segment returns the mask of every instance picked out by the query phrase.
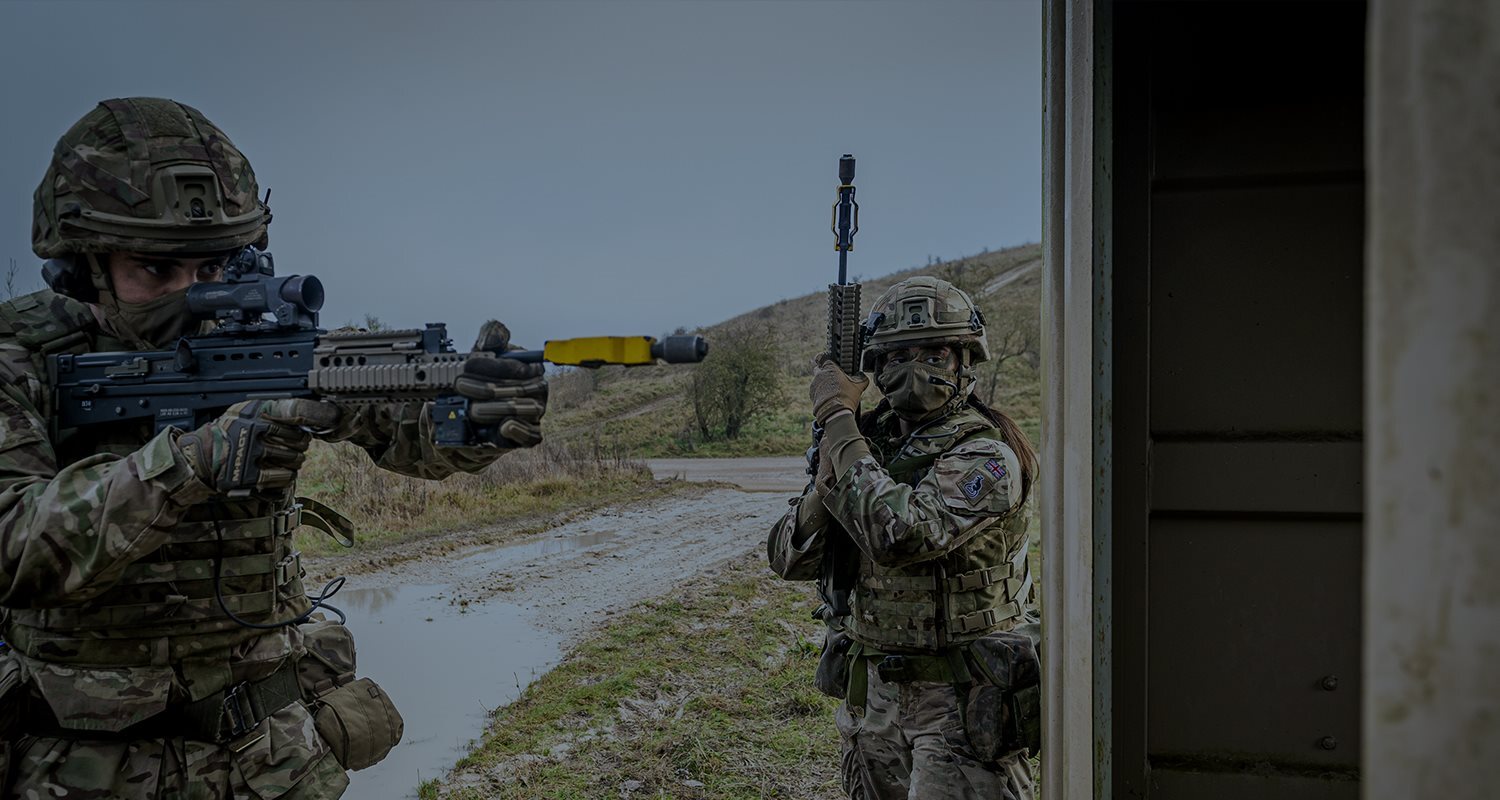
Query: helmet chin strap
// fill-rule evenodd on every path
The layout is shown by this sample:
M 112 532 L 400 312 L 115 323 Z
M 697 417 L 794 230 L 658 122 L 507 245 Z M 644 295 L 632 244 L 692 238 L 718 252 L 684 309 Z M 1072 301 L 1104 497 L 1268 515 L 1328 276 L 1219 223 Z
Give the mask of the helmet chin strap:
M 976 372 L 970 363 L 972 352 L 966 347 L 959 351 L 959 363 L 956 371 L 957 383 L 940 379 L 935 377 L 931 379 L 933 383 L 940 383 L 949 387 L 954 393 L 948 405 L 955 406 L 965 401 L 975 384 Z

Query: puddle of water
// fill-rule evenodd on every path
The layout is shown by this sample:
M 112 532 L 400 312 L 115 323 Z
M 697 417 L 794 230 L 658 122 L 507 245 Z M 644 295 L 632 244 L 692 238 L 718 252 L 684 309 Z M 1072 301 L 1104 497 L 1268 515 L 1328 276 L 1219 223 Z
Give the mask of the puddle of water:
M 491 571 L 509 564 L 520 564 L 536 560 L 541 557 L 593 547 L 610 541 L 618 536 L 618 530 L 606 529 L 563 536 L 557 536 L 530 542 L 484 546 L 454 561 L 454 567 L 469 576 Z
M 382 762 L 352 775 L 347 797 L 375 800 L 414 798 L 419 781 L 443 776 L 481 734 L 488 720 L 488 711 L 515 700 L 528 684 L 556 664 L 562 655 L 560 638 L 530 625 L 526 609 L 492 599 L 458 606 L 455 586 L 512 567 L 606 544 L 620 534 L 604 518 L 596 528 L 519 543 L 486 546 L 456 557 L 425 577 L 443 582 L 401 585 L 399 573 L 355 579 L 377 585 L 371 588 L 345 588 L 331 602 L 345 611 L 356 640 L 358 673 L 376 680 L 390 695 L 405 721 L 404 739 Z
M 389 693 L 405 721 L 404 739 L 382 762 L 352 775 L 347 797 L 380 799 L 413 798 L 420 780 L 441 777 L 481 734 L 488 719 L 487 711 L 513 701 L 531 681 L 555 664 L 561 654 L 558 640 L 526 624 L 518 606 L 493 602 L 471 605 L 462 613 L 449 603 L 449 587 L 441 585 L 410 585 L 393 588 L 345 589 L 334 600 L 347 614 L 356 638 L 359 673 L 375 680 Z

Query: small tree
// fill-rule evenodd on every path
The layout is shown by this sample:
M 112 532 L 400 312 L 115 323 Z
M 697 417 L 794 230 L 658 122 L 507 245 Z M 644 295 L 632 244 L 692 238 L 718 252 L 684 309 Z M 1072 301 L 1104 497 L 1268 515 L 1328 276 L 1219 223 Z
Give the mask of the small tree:
M 738 438 L 746 423 L 755 415 L 771 408 L 780 400 L 779 371 L 780 346 L 773 337 L 772 328 L 757 319 L 728 326 L 714 334 L 712 347 L 706 359 L 693 370 L 689 391 L 698 432 L 705 440 L 720 435 L 728 439 Z
M 988 372 L 983 394 L 986 403 L 991 404 L 995 403 L 1002 366 L 1008 362 L 1018 359 L 1033 371 L 1039 368 L 1039 332 L 1034 319 L 1019 313 L 1008 313 L 1000 316 L 999 323 L 987 325 L 990 361 L 980 367 Z

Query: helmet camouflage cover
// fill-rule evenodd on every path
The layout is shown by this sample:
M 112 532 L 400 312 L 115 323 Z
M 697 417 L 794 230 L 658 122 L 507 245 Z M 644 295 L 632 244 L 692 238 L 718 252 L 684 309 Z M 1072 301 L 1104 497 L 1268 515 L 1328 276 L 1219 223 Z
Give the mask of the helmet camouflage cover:
M 983 316 L 968 294 L 947 281 L 927 276 L 918 276 L 901 281 L 888 289 L 877 298 L 872 307 L 868 336 L 861 360 L 861 369 L 874 372 L 878 356 L 896 348 L 929 345 L 946 345 L 965 350 L 970 354 L 969 365 L 977 364 L 989 359 Z
M 190 106 L 159 98 L 127 98 L 103 101 L 68 130 L 58 141 L 50 164 L 34 196 L 33 251 L 42 259 L 111 251 L 194 254 L 231 251 L 263 240 L 271 214 L 259 197 L 259 188 L 248 160 L 219 128 Z

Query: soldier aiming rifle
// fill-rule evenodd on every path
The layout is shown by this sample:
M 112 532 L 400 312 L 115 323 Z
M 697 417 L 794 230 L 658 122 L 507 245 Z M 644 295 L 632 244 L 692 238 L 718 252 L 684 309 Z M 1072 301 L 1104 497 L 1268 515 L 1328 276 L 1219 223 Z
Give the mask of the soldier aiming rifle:
M 415 331 L 328 334 L 316 327 L 322 286 L 311 276 L 276 277 L 265 249 L 271 216 L 246 157 L 198 110 L 169 100 L 130 97 L 102 102 L 62 136 L 34 199 L 33 250 L 46 260 L 50 288 L 0 305 L 0 677 L 0 798 L 337 798 L 345 791 L 348 771 L 378 763 L 401 738 L 402 720 L 380 686 L 357 676 L 352 635 L 340 622 L 314 617 L 342 579 L 309 597 L 292 535 L 300 524 L 320 527 L 347 541 L 353 530 L 336 511 L 295 496 L 296 477 L 312 439 L 353 442 L 386 470 L 428 479 L 481 470 L 507 452 L 539 443 L 547 393 L 542 363 L 650 363 L 659 354 L 645 337 L 552 342 L 544 351 L 515 353 L 505 325 L 489 322 L 470 353 L 454 353 L 441 326 Z M 667 343 L 674 355 L 702 358 L 701 342 Z

